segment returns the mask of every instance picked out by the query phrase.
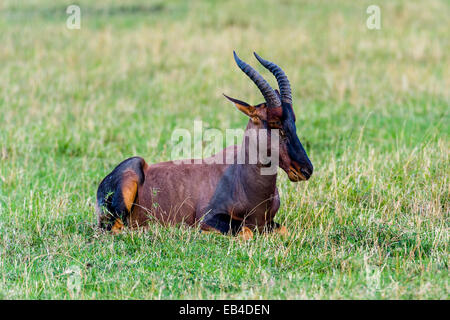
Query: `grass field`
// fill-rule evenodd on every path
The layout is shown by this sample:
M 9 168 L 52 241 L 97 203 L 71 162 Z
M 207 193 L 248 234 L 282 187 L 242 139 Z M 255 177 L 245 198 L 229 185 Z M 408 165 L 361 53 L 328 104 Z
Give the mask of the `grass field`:
M 103 1 L 97 4 L 87 0 L 76 1 L 81 8 L 81 30 L 69 30 L 66 25 L 68 1 L 1 1 L 0 5 L 0 299 L 145 299 L 216 298 L 263 299 L 449 299 L 449 171 L 450 5 L 448 1 L 234 1 Z M 259 236 L 247 243 L 227 236 L 199 234 L 196 229 L 153 225 L 147 233 L 127 231 L 117 237 L 95 230 L 95 195 L 98 184 L 122 159 L 140 154 L 149 164 L 170 159 L 171 133 L 176 128 L 192 129 L 194 120 L 202 120 L 208 128 L 244 128 L 247 119 L 222 97 L 222 92 L 255 104 L 263 101 L 257 89 L 234 64 L 232 50 L 258 69 L 274 87 L 276 82 L 253 58 L 252 51 L 279 64 L 288 74 L 293 88 L 298 134 L 316 170 L 309 182 L 293 184 L 281 170 L 278 182 L 282 204 L 276 220 L 286 225 L 292 235 L 286 239 L 273 236 Z M 381 30 L 368 30 L 366 8 L 372 3 L 381 7 Z

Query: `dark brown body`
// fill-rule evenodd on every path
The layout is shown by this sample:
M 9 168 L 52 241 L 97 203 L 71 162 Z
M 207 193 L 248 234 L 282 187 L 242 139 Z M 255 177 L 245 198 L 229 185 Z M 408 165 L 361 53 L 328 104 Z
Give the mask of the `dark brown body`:
M 231 165 L 221 164 L 175 164 L 170 161 L 146 166 L 144 183 L 139 187 L 136 202 L 130 216 L 129 225 L 134 226 L 143 226 L 156 217 L 159 222 L 172 224 L 185 223 L 191 226 L 200 225 L 204 229 L 208 229 L 207 225 L 201 224 L 202 218 L 211 210 L 209 206 L 214 196 L 220 181 Z M 234 204 L 225 209 L 235 220 L 244 221 L 246 226 L 256 227 L 262 231 L 266 224 L 267 220 L 272 220 L 279 207 L 279 200 L 275 184 L 276 177 L 270 177 L 275 187 L 271 192 L 255 199 L 249 199 L 245 197 L 235 198 Z M 246 165 L 233 165 L 237 167 Z
M 149 223 L 156 221 L 166 224 L 177 224 L 184 223 L 190 226 L 199 226 L 204 230 L 211 230 L 211 225 L 203 223 L 205 215 L 222 214 L 231 218 L 237 226 L 231 233 L 238 232 L 243 225 L 261 231 L 266 227 L 271 227 L 273 223 L 273 218 L 278 210 L 280 202 L 276 185 L 276 175 L 268 176 L 260 176 L 258 165 L 238 164 L 212 164 L 207 161 L 211 159 L 203 159 L 201 163 L 186 163 L 178 164 L 171 161 L 149 165 L 141 158 L 132 158 L 128 160 L 138 162 L 144 178 L 139 181 L 139 176 L 132 167 L 122 170 L 122 186 L 116 191 L 122 193 L 124 203 L 128 206 L 130 214 L 125 217 L 120 217 L 124 222 L 132 227 L 144 227 Z M 233 146 L 212 157 L 224 159 L 228 153 L 236 155 L 239 150 L 238 146 Z M 255 179 L 255 174 L 260 177 Z M 228 230 L 218 230 L 223 232 Z

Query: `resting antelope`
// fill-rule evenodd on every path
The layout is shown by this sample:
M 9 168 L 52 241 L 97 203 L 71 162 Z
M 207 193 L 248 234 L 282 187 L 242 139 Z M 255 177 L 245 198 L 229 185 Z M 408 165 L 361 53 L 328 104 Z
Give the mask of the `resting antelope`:
M 261 170 L 267 165 L 258 159 L 255 163 L 211 163 L 211 158 L 202 159 L 199 163 L 177 163 L 171 161 L 148 165 L 142 157 L 132 157 L 122 162 L 100 183 L 97 193 L 97 209 L 99 227 L 118 233 L 125 224 L 131 227 L 143 227 L 153 220 L 168 224 L 186 223 L 191 226 L 199 226 L 202 231 L 218 231 L 224 234 L 241 235 L 245 238 L 252 238 L 253 231 L 287 233 L 286 228 L 275 222 L 274 218 L 280 206 L 280 200 L 276 185 L 277 173 L 262 175 Z M 251 130 L 267 130 L 267 140 L 271 141 L 273 129 L 278 129 L 279 166 L 285 171 L 291 181 L 308 180 L 313 171 L 313 167 L 296 133 L 295 116 L 292 105 L 291 87 L 286 75 L 279 66 L 260 57 L 255 53 L 257 60 L 275 76 L 280 90 L 273 90 L 263 77 L 234 53 L 234 58 L 238 66 L 256 85 L 266 101 L 255 106 L 226 96 L 238 109 L 249 117 L 245 133 Z M 230 146 L 212 157 L 225 159 L 228 154 L 236 155 L 243 152 L 247 160 L 249 144 L 244 140 L 242 145 Z M 272 144 L 266 142 L 267 148 Z

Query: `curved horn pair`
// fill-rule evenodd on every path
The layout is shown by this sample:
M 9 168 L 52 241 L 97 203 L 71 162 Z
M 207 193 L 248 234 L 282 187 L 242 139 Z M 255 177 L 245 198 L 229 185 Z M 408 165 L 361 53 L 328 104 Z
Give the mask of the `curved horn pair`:
M 265 79 L 256 71 L 250 66 L 239 58 L 235 52 L 233 51 L 235 61 L 239 67 L 256 85 L 261 92 L 265 99 L 269 107 L 277 107 L 281 106 L 281 102 L 279 97 L 276 92 L 272 89 Z M 264 59 L 260 57 L 255 53 L 254 54 L 255 56 L 262 65 L 270 71 L 276 78 L 280 91 L 281 99 L 283 102 L 292 103 L 292 98 L 290 84 L 285 74 L 281 68 L 275 64 Z
M 290 104 L 292 104 L 292 98 L 291 87 L 288 79 L 285 73 L 280 67 L 273 63 L 262 58 L 254 52 L 254 54 L 258 61 L 275 76 L 280 90 L 281 100 Z

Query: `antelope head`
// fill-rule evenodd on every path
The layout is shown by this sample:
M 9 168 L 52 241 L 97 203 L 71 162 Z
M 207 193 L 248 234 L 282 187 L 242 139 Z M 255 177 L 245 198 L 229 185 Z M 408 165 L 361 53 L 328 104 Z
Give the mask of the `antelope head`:
M 235 52 L 233 52 L 235 61 L 240 69 L 253 81 L 260 91 L 266 101 L 256 105 L 251 105 L 243 101 L 226 96 L 230 100 L 235 104 L 238 109 L 249 117 L 249 125 L 258 129 L 267 129 L 268 135 L 272 134 L 270 129 L 279 129 L 279 165 L 287 174 L 291 181 L 296 182 L 309 179 L 313 172 L 313 166 L 297 135 L 296 128 L 296 118 L 293 110 L 291 89 L 289 81 L 286 75 L 280 67 L 273 63 L 262 58 L 255 53 L 254 54 L 257 60 L 275 76 L 280 90 L 273 90 L 264 78 L 255 70 L 249 65 L 240 59 Z

